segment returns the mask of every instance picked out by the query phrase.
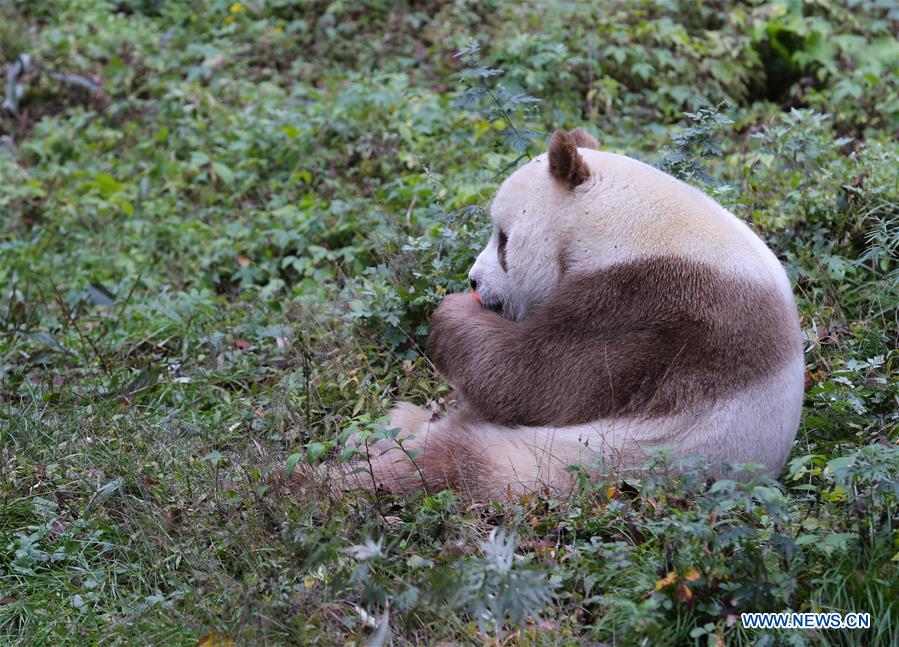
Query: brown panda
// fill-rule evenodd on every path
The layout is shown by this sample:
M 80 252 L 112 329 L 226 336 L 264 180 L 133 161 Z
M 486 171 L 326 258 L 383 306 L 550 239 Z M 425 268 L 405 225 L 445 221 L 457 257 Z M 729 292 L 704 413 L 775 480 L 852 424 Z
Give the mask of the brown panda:
M 554 133 L 547 151 L 513 173 L 501 186 L 492 204 L 493 234 L 468 274 L 475 293 L 448 295 L 433 314 L 428 346 L 432 362 L 463 397 L 463 404 L 437 420 L 422 408 L 402 403 L 391 412 L 391 426 L 400 428 L 415 464 L 400 450 L 386 446 L 371 449 L 374 485 L 396 491 L 451 486 L 479 499 L 524 492 L 543 484 L 560 489 L 569 483 L 568 465 L 602 465 L 605 470 L 640 465 L 652 446 L 672 445 L 680 455 L 699 455 L 731 463 L 756 462 L 773 475 L 783 467 L 797 431 L 802 406 L 804 364 L 799 321 L 789 281 L 776 257 L 744 223 L 703 193 L 650 166 L 626 157 L 596 150 L 596 141 L 583 130 Z

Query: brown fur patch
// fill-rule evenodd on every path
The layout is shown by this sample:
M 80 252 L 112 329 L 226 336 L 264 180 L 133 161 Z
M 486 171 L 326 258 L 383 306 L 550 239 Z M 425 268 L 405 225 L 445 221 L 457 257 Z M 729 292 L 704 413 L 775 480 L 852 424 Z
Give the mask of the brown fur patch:
M 657 257 L 616 265 L 591 275 L 572 276 L 524 322 L 512 322 L 481 308 L 469 295 L 449 295 L 433 314 L 428 348 L 435 365 L 464 396 L 468 404 L 485 420 L 507 425 L 572 425 L 610 417 L 662 417 L 710 403 L 743 389 L 768 376 L 803 352 L 795 308 L 774 288 L 723 275 L 706 265 L 677 258 Z
M 559 271 L 559 276 L 564 278 L 568 274 L 570 261 L 567 249 L 563 248 L 558 251 L 556 258 L 557 264 Z
M 395 408 L 391 414 L 391 424 L 408 423 L 414 426 L 403 428 L 403 436 L 414 435 L 415 439 L 406 439 L 407 447 L 416 454 L 413 459 L 388 441 L 381 441 L 368 448 L 370 459 L 357 462 L 352 466 L 360 472 L 349 477 L 349 485 L 398 493 L 415 491 L 423 488 L 432 493 L 449 487 L 468 497 L 477 498 L 484 496 L 496 469 L 484 444 L 471 430 L 470 423 L 480 421 L 464 408 L 451 411 L 444 420 L 430 422 L 421 420 L 421 416 L 408 416 L 409 411 Z
M 577 147 L 598 150 L 598 141 L 589 133 L 584 129 L 579 127 L 569 131 Z
M 474 497 L 482 493 L 491 476 L 496 472 L 496 466 L 491 462 L 489 453 L 479 440 L 473 437 L 461 413 L 456 413 L 453 422 L 453 433 L 436 433 L 430 434 L 422 454 L 416 458 L 416 463 L 424 476 L 430 491 L 435 492 L 448 487 L 460 492 Z
M 590 171 L 588 165 L 578 151 L 575 139 L 572 135 L 562 130 L 556 130 L 550 141 L 548 154 L 550 171 L 552 175 L 572 189 L 586 181 L 590 176 Z

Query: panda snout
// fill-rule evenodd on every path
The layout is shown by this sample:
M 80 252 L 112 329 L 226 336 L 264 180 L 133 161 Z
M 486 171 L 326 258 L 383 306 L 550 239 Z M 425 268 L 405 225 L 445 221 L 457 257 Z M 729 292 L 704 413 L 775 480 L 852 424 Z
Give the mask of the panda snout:
M 470 285 L 472 290 L 477 290 L 477 287 L 478 283 L 476 279 L 470 277 L 469 279 Z

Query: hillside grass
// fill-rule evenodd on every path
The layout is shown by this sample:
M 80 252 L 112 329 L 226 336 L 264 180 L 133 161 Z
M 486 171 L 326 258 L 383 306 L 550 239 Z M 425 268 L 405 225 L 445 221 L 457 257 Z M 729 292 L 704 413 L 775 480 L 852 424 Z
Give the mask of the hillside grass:
M 0 3 L 0 64 L 31 56 L 15 111 L 0 111 L 0 638 L 20 645 L 156 644 L 331 644 L 899 645 L 899 42 L 899 14 L 886 3 L 651 3 L 423 2 L 396 7 L 388 2 L 72 1 Z M 383 433 L 384 413 L 397 399 L 442 409 L 450 392 L 423 352 L 429 314 L 445 293 L 465 289 L 467 270 L 489 233 L 489 198 L 512 168 L 541 151 L 553 128 L 586 126 L 606 149 L 648 161 L 702 188 L 752 226 L 781 257 L 795 286 L 806 344 L 807 388 L 803 422 L 782 478 L 706 482 L 698 468 L 659 453 L 647 475 L 613 474 L 600 481 L 581 475 L 578 491 L 565 499 L 544 491 L 510 501 L 471 504 L 449 491 L 401 498 L 331 489 L 327 474 L 341 459 L 348 432 Z M 742 629 L 741 611 L 870 611 L 869 630 L 767 631 Z

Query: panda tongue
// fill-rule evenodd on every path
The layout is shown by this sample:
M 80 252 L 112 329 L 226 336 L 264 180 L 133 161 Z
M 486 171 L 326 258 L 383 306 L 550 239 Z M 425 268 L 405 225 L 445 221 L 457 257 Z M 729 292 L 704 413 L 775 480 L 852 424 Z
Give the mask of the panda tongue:
M 475 300 L 477 301 L 479 305 L 483 306 L 483 303 L 481 298 L 477 291 L 478 290 L 473 289 L 471 293 Z

